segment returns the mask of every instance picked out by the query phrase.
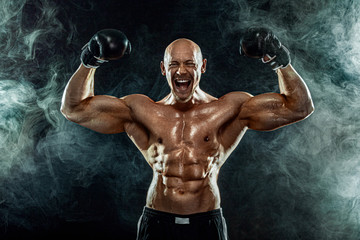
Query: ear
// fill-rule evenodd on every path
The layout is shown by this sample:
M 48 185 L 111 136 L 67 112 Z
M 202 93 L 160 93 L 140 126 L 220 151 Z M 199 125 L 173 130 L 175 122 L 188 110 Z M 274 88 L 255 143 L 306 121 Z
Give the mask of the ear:
M 166 75 L 164 63 L 162 60 L 160 63 L 160 67 L 162 75 L 165 76 Z
M 202 63 L 203 62 L 201 69 L 201 73 L 205 73 L 206 69 L 206 67 L 207 59 L 203 59 Z

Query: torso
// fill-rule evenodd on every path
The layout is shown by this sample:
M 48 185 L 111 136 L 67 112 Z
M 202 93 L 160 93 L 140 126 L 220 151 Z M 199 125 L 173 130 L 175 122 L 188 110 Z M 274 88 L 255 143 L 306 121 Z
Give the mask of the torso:
M 130 103 L 134 121 L 125 125 L 125 131 L 142 153 L 146 160 L 153 170 L 153 179 L 148 191 L 146 205 L 151 208 L 162 211 L 180 214 L 188 214 L 209 211 L 220 207 L 220 196 L 217 184 L 217 179 L 220 168 L 230 154 L 239 142 L 246 130 L 246 125 L 237 119 L 242 100 L 237 97 L 235 102 L 234 95 L 229 94 L 219 99 L 212 98 L 208 102 L 194 105 L 190 110 L 181 111 L 161 101 L 157 103 L 142 95 L 131 96 L 137 100 Z

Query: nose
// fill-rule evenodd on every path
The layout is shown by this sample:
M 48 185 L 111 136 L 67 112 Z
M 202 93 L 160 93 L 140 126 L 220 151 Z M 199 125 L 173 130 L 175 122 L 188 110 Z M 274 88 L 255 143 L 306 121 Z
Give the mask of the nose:
M 186 69 L 184 65 L 182 64 L 180 64 L 179 67 L 176 72 L 178 75 L 181 75 L 186 73 Z

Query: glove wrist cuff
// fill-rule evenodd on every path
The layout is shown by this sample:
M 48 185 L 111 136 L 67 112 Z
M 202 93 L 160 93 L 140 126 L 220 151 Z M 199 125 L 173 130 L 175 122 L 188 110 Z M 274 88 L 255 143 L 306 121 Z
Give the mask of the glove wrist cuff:
M 281 68 L 282 69 L 287 67 L 291 62 L 290 54 L 288 50 L 285 46 L 282 45 L 276 52 L 276 53 L 269 55 L 271 54 L 265 54 L 271 59 L 266 61 L 265 61 L 263 56 L 262 61 L 262 62 L 270 65 L 273 70 L 275 71 Z
M 87 44 L 82 48 L 82 52 L 80 58 L 83 65 L 88 68 L 98 68 L 102 63 L 107 62 L 107 60 L 103 60 L 96 57 L 93 54 L 88 47 L 88 44 Z

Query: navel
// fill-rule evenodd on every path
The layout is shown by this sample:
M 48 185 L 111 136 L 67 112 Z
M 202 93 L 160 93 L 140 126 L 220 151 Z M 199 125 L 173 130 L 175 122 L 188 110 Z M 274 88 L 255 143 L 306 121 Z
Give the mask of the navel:
M 153 149 L 152 156 L 154 158 L 158 157 L 159 155 L 158 150 L 156 144 Z

